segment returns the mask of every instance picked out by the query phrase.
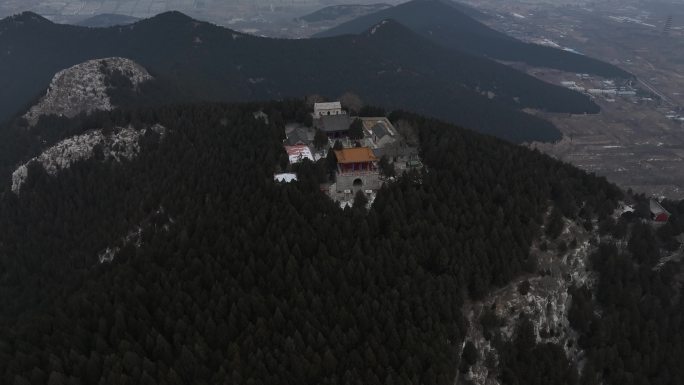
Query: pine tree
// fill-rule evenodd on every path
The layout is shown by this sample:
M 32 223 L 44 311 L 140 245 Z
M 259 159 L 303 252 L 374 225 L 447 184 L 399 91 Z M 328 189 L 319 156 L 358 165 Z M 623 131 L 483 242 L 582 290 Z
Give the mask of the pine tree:
M 320 130 L 316 129 L 314 137 L 314 142 L 313 142 L 316 149 L 321 150 L 325 148 L 328 144 L 328 138 L 326 134 Z
M 348 137 L 352 140 L 359 140 L 364 138 L 364 135 L 363 124 L 361 120 L 357 118 L 352 123 L 348 131 Z

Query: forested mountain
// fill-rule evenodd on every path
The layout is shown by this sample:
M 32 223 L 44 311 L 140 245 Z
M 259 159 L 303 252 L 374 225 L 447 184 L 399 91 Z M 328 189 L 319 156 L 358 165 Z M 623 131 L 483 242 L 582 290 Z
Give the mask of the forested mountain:
M 456 374 L 465 327 L 461 306 L 467 298 L 478 299 L 490 290 L 535 267 L 528 251 L 549 207 L 598 207 L 599 217 L 611 212 L 622 193 L 604 181 L 535 152 L 417 115 L 398 112 L 389 117 L 416 130 L 428 173 L 407 176 L 381 190 L 373 206 L 341 209 L 319 191 L 315 164 L 301 169 L 299 183 L 276 185 L 271 177 L 283 155 L 284 121 L 304 121 L 309 109 L 301 102 L 237 105 L 206 104 L 94 113 L 71 127 L 74 135 L 95 127 L 167 127 L 166 136 L 143 135 L 138 157 L 118 162 L 96 157 L 78 163 L 54 178 L 39 167 L 31 168 L 22 194 L 4 193 L 0 198 L 0 312 L 0 371 L 3 383 L 58 384 L 315 383 L 451 384 Z M 269 115 L 268 124 L 252 115 L 261 109 Z M 537 368 L 540 376 L 551 375 L 552 366 Z M 105 250 L 113 262 L 98 263 Z
M 386 116 L 400 133 L 415 140 L 424 167 L 387 180 L 370 205 L 363 198 L 343 209 L 319 189 L 330 169 L 330 157 L 291 166 L 298 178 L 292 183 L 273 182 L 289 161 L 283 146 L 287 124 L 311 125 L 311 107 L 303 98 L 236 104 L 185 101 L 203 99 L 251 99 L 352 91 L 386 106 L 408 106 L 517 141 L 548 135 L 550 126 L 519 111 L 524 106 L 553 110 L 593 108 L 582 96 L 544 84 L 490 61 L 438 47 L 393 20 L 384 20 L 359 35 L 301 41 L 256 38 L 170 13 L 126 27 L 96 29 L 57 25 L 30 13 L 0 21 L 1 82 L 10 89 L 19 84 L 35 84 L 34 98 L 0 129 L 0 383 L 21 385 L 218 384 L 373 384 L 566 385 L 681 384 L 684 350 L 684 202 L 661 202 L 671 216 L 666 224 L 653 223 L 648 198 L 622 191 L 605 180 L 527 148 L 398 108 Z M 30 76 L 67 68 L 42 86 Z M 365 105 L 362 116 L 383 116 L 385 109 Z
M 550 111 L 574 113 L 598 112 L 598 107 L 584 95 L 549 84 L 490 60 L 445 49 L 428 41 L 395 22 L 386 21 L 358 36 L 343 36 L 326 39 L 282 40 L 254 37 L 191 19 L 179 13 L 168 13 L 127 26 L 97 29 L 55 24 L 35 14 L 27 13 L 0 21 L 0 50 L 3 54 L 0 64 L 0 119 L 8 119 L 11 114 L 22 114 L 45 89 L 55 72 L 89 59 L 116 56 L 132 59 L 146 68 L 157 80 L 153 97 L 157 102 L 209 100 L 255 100 L 319 94 L 332 98 L 351 90 L 369 103 L 392 108 L 407 108 L 514 141 L 555 140 L 561 135 L 550 123 L 522 112 L 522 108 L 535 108 Z M 168 86 L 179 92 L 162 92 Z
M 277 184 L 271 176 L 283 159 L 284 123 L 308 121 L 309 108 L 301 101 L 233 105 L 199 104 L 95 112 L 70 119 L 42 119 L 32 130 L 40 130 L 44 137 L 25 136 L 28 143 L 50 137 L 49 126 L 61 137 L 126 127 L 140 131 L 137 156 L 116 160 L 104 156 L 101 148 L 54 176 L 34 163 L 19 194 L 9 192 L 9 180 L 4 180 L 0 204 L 0 382 L 11 384 L 136 384 L 293 383 L 453 384 L 457 375 L 481 384 L 487 377 L 470 376 L 469 366 L 487 367 L 492 380 L 500 384 L 677 384 L 683 373 L 678 359 L 684 350 L 681 285 L 683 279 L 677 237 L 684 229 L 684 204 L 663 202 L 673 217 L 655 232 L 650 225 L 647 199 L 625 195 L 607 182 L 533 151 L 431 119 L 399 111 L 388 116 L 396 125 L 414 130 L 426 171 L 406 174 L 381 190 L 372 206 L 341 209 L 319 190 L 319 175 L 326 161 L 302 164 L 296 184 Z M 550 248 L 551 257 L 562 264 L 573 253 L 586 248 L 596 250 L 587 269 L 587 286 L 571 287 L 568 318 L 578 337 L 567 341 L 582 352 L 577 362 L 554 342 L 554 331 L 537 329 L 519 307 L 505 310 L 517 327 L 510 333 L 498 329 L 502 323 L 491 310 L 473 319 L 462 307 L 495 295 L 519 277 L 547 276 L 532 249 Z M 470 331 L 480 323 L 496 353 L 476 350 Z M 556 240 L 581 225 L 593 240 L 579 246 Z M 635 199 L 635 211 L 614 215 L 621 199 Z M 269 121 L 254 118 L 255 111 L 265 111 Z M 531 284 L 518 288 L 524 298 Z
M 580 73 L 589 73 L 607 77 L 627 78 L 633 75 L 613 65 L 582 55 L 549 47 L 523 42 L 488 27 L 469 15 L 469 11 L 459 4 L 446 0 L 413 0 L 394 7 L 361 17 L 320 33 L 315 37 L 327 37 L 361 33 L 382 20 L 393 19 L 397 21 L 435 43 L 452 50 L 505 61 L 523 62 L 533 66 L 556 68 L 561 70 Z

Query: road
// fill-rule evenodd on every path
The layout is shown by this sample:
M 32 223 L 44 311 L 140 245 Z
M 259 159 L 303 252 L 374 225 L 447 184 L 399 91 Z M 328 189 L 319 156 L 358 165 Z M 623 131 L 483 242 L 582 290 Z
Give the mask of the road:
M 661 92 L 656 89 L 656 88 L 645 81 L 639 78 L 638 81 L 645 87 L 650 91 L 662 99 L 663 102 L 667 103 L 670 107 L 674 107 L 676 105 L 672 101 Z

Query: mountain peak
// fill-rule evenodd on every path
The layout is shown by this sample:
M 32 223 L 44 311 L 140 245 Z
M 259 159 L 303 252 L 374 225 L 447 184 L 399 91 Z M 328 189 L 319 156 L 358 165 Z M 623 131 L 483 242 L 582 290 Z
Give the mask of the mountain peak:
M 574 73 L 589 73 L 605 77 L 630 78 L 631 74 L 611 64 L 565 51 L 527 43 L 491 28 L 472 16 L 482 14 L 465 5 L 445 0 L 412 0 L 393 7 L 355 19 L 314 35 L 314 37 L 327 37 L 358 34 L 365 34 L 383 20 L 393 19 L 410 31 L 453 52 L 512 62 L 523 62 L 535 67 L 548 67 Z
M 179 23 L 184 22 L 192 22 L 197 21 L 189 16 L 181 12 L 177 11 L 168 11 L 156 15 L 147 20 L 152 20 L 168 22 L 175 22 Z
M 34 12 L 27 11 L 11 16 L 3 20 L 17 23 L 30 24 L 54 24 L 50 20 Z
M 380 35 L 385 36 L 390 35 L 394 35 L 398 33 L 402 33 L 411 32 L 405 26 L 393 19 L 384 19 L 377 23 L 368 29 L 366 31 L 363 35 L 369 36 Z
M 152 78 L 144 67 L 129 59 L 118 57 L 108 57 L 110 58 L 94 59 L 70 67 L 60 71 L 53 77 L 47 92 L 36 105 L 32 106 L 24 116 L 30 125 L 35 125 L 41 116 L 52 115 L 64 116 L 71 118 L 83 112 L 88 113 L 98 110 L 110 110 L 115 107 L 109 97 L 108 90 L 125 86 L 133 88 Z

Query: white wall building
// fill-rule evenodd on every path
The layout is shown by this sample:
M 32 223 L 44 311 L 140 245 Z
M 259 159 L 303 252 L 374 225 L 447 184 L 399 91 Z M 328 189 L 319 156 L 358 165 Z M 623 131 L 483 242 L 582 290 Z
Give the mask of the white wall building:
M 274 175 L 274 181 L 282 183 L 290 183 L 298 180 L 296 174 L 292 173 L 280 173 Z
M 341 103 L 338 100 L 337 102 L 321 103 L 314 103 L 314 113 L 313 115 L 314 119 L 318 119 L 324 116 L 341 115 L 346 113 L 342 109 Z
M 615 89 L 589 89 L 586 91 L 590 94 L 595 95 L 617 95 L 617 90 Z

